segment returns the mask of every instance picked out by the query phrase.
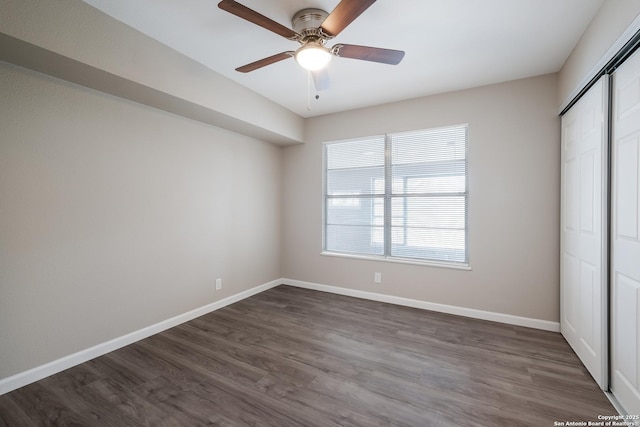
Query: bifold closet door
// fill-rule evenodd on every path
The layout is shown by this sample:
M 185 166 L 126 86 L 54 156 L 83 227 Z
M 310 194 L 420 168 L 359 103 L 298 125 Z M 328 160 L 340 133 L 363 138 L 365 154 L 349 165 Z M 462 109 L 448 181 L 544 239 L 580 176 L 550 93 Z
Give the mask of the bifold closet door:
M 601 388 L 606 389 L 608 385 L 608 359 L 606 316 L 607 310 L 606 225 L 607 218 L 606 209 L 607 134 L 605 116 L 608 92 L 608 79 L 604 76 L 562 117 L 561 184 L 562 202 L 561 211 L 561 332 Z
M 613 75 L 612 165 L 611 278 L 611 326 L 612 330 L 611 351 L 611 391 L 629 414 L 640 414 L 640 50 L 623 63 Z

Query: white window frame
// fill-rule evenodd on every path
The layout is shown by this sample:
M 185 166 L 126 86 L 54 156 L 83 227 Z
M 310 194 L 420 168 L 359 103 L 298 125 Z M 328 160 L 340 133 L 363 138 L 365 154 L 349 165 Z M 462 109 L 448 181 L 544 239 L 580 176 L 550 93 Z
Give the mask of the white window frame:
M 389 221 L 392 215 L 390 202 L 392 198 L 391 191 L 390 172 L 391 166 L 390 139 L 397 133 L 392 133 L 381 135 L 385 140 L 385 175 L 386 185 L 384 199 L 385 212 L 384 231 L 384 255 L 361 254 L 348 252 L 331 251 L 326 249 L 327 203 L 330 199 L 327 194 L 327 146 L 338 143 L 353 142 L 375 137 L 375 136 L 342 140 L 327 141 L 323 143 L 322 155 L 323 159 L 322 166 L 323 170 L 322 189 L 322 255 L 336 257 L 391 262 L 396 263 L 420 265 L 466 270 L 471 270 L 469 259 L 469 151 L 469 140 L 468 123 L 456 125 L 417 130 L 414 132 L 433 131 L 449 128 L 464 128 L 465 132 L 465 191 L 459 195 L 464 195 L 466 207 L 465 212 L 465 248 L 465 262 L 435 260 L 412 258 L 407 258 L 390 255 L 391 242 L 389 237 L 392 231 Z M 370 199 L 373 204 L 374 197 L 369 196 L 357 196 L 362 201 Z M 404 135 L 409 132 L 400 132 Z

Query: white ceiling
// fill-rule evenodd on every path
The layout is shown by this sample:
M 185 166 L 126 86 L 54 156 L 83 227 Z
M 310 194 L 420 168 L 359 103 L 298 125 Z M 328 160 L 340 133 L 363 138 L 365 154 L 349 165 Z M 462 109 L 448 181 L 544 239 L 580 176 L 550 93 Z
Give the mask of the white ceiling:
M 109 15 L 304 117 L 308 117 L 555 72 L 559 70 L 604 0 L 378 0 L 328 45 L 345 43 L 404 50 L 407 54 L 398 66 L 334 57 L 329 66 L 331 85 L 316 101 L 313 84 L 309 98 L 307 73 L 291 58 L 246 74 L 236 72 L 234 68 L 277 53 L 296 49 L 298 44 L 219 9 L 215 0 L 83 0 Z M 332 11 L 340 0 L 239 0 L 245 5 L 288 27 L 292 16 L 300 9 L 311 7 Z

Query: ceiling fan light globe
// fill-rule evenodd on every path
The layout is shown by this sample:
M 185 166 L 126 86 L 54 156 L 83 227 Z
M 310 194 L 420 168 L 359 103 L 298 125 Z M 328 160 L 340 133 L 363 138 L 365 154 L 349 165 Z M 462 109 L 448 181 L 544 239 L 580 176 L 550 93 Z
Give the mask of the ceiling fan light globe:
M 326 47 L 315 45 L 308 45 L 300 48 L 296 51 L 295 56 L 296 61 L 304 68 L 311 71 L 317 71 L 327 66 L 331 59 L 332 55 Z

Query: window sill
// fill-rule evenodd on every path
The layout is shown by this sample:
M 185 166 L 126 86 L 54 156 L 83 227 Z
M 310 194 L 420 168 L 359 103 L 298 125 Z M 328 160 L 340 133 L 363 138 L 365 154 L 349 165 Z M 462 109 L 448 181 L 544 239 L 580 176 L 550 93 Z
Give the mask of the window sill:
M 430 261 L 422 261 L 410 259 L 380 256 L 370 255 L 360 255 L 334 252 L 322 251 L 320 255 L 325 256 L 343 258 L 358 259 L 362 260 L 386 262 L 432 267 L 471 271 L 471 265 L 464 263 L 453 263 Z

